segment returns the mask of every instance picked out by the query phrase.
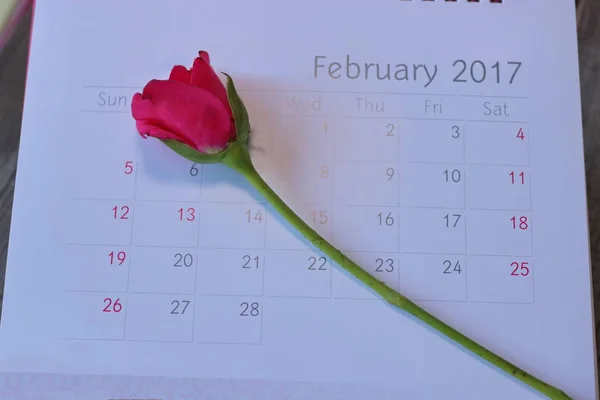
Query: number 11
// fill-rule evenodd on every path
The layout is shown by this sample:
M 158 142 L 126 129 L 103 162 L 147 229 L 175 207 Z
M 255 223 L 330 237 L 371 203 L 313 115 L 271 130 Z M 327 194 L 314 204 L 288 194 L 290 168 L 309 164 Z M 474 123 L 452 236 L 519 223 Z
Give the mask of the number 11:
M 518 183 L 524 184 L 525 183 L 524 172 L 520 172 L 519 174 L 516 174 L 513 170 L 509 175 L 511 179 L 511 183 L 513 184 Z

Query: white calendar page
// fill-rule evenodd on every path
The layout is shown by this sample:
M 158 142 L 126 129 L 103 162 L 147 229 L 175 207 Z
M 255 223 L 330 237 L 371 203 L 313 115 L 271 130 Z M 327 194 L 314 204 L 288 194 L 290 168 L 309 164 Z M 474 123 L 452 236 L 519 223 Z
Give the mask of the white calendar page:
M 574 7 L 570 1 L 506 0 L 502 3 L 378 0 L 367 2 L 327 1 L 102 1 L 36 1 L 0 337 L 0 399 L 315 399 L 536 399 L 541 397 L 404 313 L 391 308 L 301 238 L 241 178 L 221 165 L 194 165 L 153 139 L 140 139 L 130 112 L 131 96 L 153 78 L 166 78 L 174 64 L 190 65 L 199 50 L 207 50 L 216 69 L 232 75 L 249 110 L 252 126 L 252 159 L 265 179 L 307 222 L 366 269 L 460 331 L 576 399 L 596 399 L 594 341 Z

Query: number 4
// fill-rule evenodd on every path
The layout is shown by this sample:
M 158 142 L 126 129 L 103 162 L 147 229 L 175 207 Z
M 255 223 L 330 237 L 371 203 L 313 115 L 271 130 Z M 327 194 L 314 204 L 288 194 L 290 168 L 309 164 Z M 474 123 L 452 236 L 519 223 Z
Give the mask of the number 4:
M 525 137 L 523 128 L 519 128 L 518 132 L 516 136 L 519 139 L 524 140 Z

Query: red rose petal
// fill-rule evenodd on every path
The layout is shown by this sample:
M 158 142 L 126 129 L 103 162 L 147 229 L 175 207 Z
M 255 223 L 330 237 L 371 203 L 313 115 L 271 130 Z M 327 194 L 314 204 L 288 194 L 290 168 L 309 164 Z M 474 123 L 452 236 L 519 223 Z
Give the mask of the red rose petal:
M 158 80 L 152 80 L 144 87 L 143 94 L 136 94 L 132 102 L 132 113 L 140 134 L 145 134 L 159 138 L 166 138 L 178 140 L 191 146 L 202 152 L 217 149 L 224 149 L 235 136 L 235 130 L 227 109 L 223 105 L 220 100 L 207 90 L 176 81 Z
M 191 83 L 191 73 L 185 66 L 179 65 L 175 65 L 170 73 L 169 80 L 182 82 L 185 83 Z
M 231 118 L 233 117 L 229 103 L 226 89 L 214 70 L 210 65 L 207 58 L 199 57 L 194 60 L 191 72 L 191 83 L 208 91 L 218 98 L 222 103 L 228 112 Z
M 169 130 L 168 127 L 161 127 L 162 121 L 155 118 L 154 106 L 151 99 L 143 97 L 140 93 L 136 93 L 133 97 L 132 102 L 132 114 L 136 122 L 136 127 L 140 135 L 145 138 L 150 137 L 154 137 L 160 139 L 171 139 L 183 142 L 189 145 L 194 145 L 185 138 L 181 136 L 176 132 Z
M 157 125 L 154 125 L 151 121 L 141 120 L 136 122 L 136 127 L 138 131 L 143 138 L 153 137 L 159 139 L 166 139 L 175 140 L 186 144 L 189 146 L 193 147 L 195 144 L 188 142 L 185 138 L 181 138 L 166 130 Z
M 202 58 L 210 65 L 210 58 L 209 53 L 203 50 L 199 51 L 199 57 Z

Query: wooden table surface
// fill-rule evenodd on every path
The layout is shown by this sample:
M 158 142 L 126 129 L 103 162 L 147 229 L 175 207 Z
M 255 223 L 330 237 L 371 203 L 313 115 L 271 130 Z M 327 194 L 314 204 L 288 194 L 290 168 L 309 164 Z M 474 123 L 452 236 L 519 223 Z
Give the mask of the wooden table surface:
M 595 306 L 597 326 L 596 335 L 599 346 L 600 308 L 600 132 L 600 0 L 578 0 L 577 11 L 583 116 L 589 214 L 592 256 Z M 0 311 L 11 213 L 24 90 L 25 71 L 28 49 L 30 14 L 28 13 L 18 27 L 11 40 L 0 55 L 0 241 Z

